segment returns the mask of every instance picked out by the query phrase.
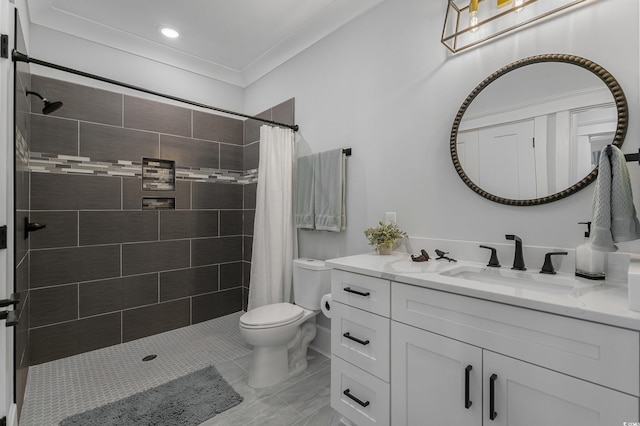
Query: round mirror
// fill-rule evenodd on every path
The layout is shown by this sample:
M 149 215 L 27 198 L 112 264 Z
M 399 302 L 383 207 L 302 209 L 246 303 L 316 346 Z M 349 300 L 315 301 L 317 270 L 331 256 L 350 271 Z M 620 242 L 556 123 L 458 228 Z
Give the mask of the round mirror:
M 450 149 L 453 162 L 460 177 L 475 192 L 493 201 L 510 205 L 537 205 L 561 199 L 583 188 L 596 178 L 600 152 L 607 144 L 622 145 L 627 128 L 628 109 L 624 93 L 615 79 L 603 68 L 589 60 L 571 55 L 552 54 L 530 57 L 513 63 L 495 72 L 478 85 L 465 100 L 455 118 L 451 134 Z

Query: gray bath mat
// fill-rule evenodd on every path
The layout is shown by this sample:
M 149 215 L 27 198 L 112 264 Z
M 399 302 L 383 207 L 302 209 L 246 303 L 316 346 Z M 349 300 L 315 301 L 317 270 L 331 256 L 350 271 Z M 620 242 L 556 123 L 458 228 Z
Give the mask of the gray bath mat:
M 197 425 L 242 402 L 243 398 L 223 379 L 215 368 L 211 366 L 123 399 L 85 412 L 68 417 L 60 422 L 60 426 L 114 426 L 153 425 L 157 426 L 166 425 Z

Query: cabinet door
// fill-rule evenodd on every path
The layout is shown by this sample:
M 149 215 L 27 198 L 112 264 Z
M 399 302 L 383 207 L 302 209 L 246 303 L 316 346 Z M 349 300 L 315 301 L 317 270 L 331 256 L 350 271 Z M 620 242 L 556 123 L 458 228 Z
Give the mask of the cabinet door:
M 484 426 L 530 426 L 553 425 L 605 426 L 618 425 L 638 420 L 638 398 L 540 367 L 488 351 L 483 352 L 484 393 Z M 493 408 L 491 405 L 492 381 L 493 383 Z
M 391 374 L 392 426 L 414 425 L 419 426 L 429 425 L 448 426 L 480 426 L 482 421 L 482 349 L 432 333 L 392 321 L 391 342 L 392 359 Z

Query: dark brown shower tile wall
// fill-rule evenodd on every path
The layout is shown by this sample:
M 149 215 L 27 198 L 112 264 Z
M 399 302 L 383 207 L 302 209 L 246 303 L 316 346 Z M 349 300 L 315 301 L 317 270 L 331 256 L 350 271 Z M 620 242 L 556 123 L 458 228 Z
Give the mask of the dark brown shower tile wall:
M 29 327 L 30 365 L 37 364 L 163 332 L 239 311 L 246 305 L 255 204 L 256 184 L 211 183 L 177 179 L 175 191 L 142 191 L 141 178 L 82 174 L 43 173 L 32 170 L 30 204 L 18 211 L 18 222 L 29 213 L 31 222 L 46 223 L 47 227 L 29 236 L 30 249 L 18 248 L 27 261 L 19 269 L 23 276 L 30 277 L 31 323 Z M 240 171 L 256 169 L 259 151 L 259 122 L 239 120 L 34 75 L 31 88 L 49 99 L 62 101 L 65 106 L 49 116 L 39 115 L 40 101 L 31 99 L 30 129 L 31 152 L 88 157 L 93 161 L 140 161 L 144 157 L 174 160 L 177 167 L 199 167 Z M 141 211 L 141 196 L 174 197 L 177 210 Z M 292 99 L 261 114 L 270 119 L 283 111 L 290 113 L 283 121 L 293 123 L 293 103 Z M 245 144 L 245 134 L 253 139 Z M 29 174 L 25 173 L 26 189 Z

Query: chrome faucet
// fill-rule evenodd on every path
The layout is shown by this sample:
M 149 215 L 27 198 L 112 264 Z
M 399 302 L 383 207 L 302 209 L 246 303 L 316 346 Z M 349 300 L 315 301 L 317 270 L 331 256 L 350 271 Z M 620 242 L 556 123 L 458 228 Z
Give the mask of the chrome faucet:
M 522 244 L 522 240 L 517 236 L 512 234 L 508 234 L 504 236 L 507 240 L 511 240 L 515 241 L 515 252 L 513 266 L 511 269 L 524 271 L 526 269 L 523 256 Z

